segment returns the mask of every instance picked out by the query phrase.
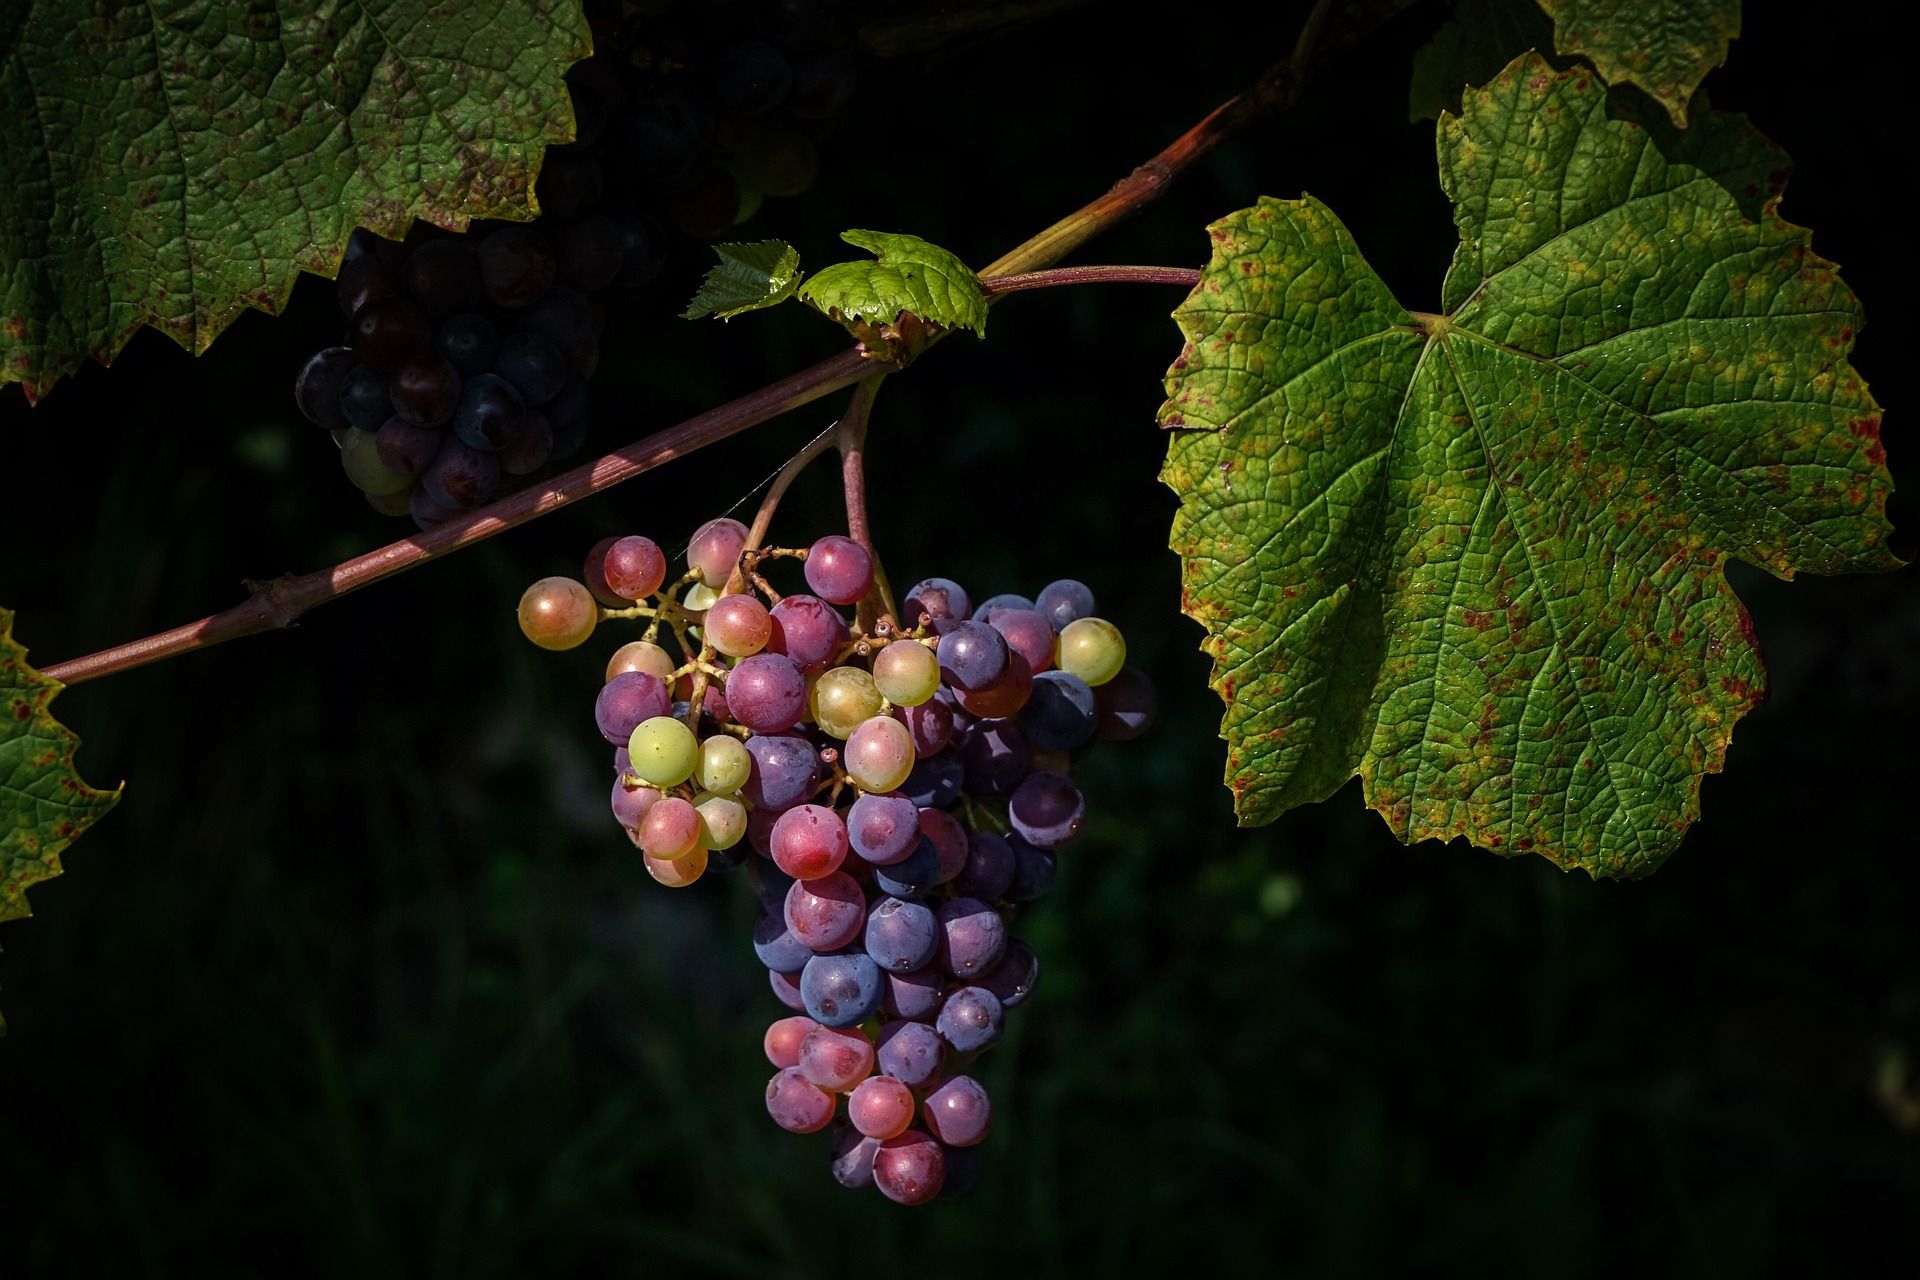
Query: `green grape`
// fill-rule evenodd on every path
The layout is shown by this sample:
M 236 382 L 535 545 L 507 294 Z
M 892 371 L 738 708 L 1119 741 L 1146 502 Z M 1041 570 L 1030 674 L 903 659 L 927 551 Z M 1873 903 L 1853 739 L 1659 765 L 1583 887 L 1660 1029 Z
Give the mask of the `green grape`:
M 518 623 L 529 640 L 544 649 L 563 650 L 578 646 L 592 634 L 599 617 L 599 607 L 584 584 L 566 577 L 555 576 L 539 580 L 527 588 L 518 605 Z
M 735 797 L 704 790 L 695 797 L 694 806 L 700 818 L 700 843 L 703 848 L 714 850 L 726 850 L 737 844 L 747 830 L 748 815 L 745 806 Z
M 1099 686 L 1114 678 L 1125 666 L 1126 650 L 1124 638 L 1116 627 L 1103 619 L 1088 617 L 1069 623 L 1059 636 L 1057 666 L 1090 686 Z
M 681 599 L 682 606 L 691 613 L 702 614 L 719 598 L 719 592 L 699 581 L 690 586 Z
M 862 668 L 843 666 L 827 670 L 814 684 L 809 699 L 812 721 L 824 732 L 844 740 L 863 722 L 880 714 L 883 700 L 872 675 Z
M 632 771 L 646 783 L 663 788 L 676 786 L 690 778 L 700 757 L 699 745 L 692 731 L 679 721 L 669 716 L 657 716 L 644 721 L 636 727 L 629 741 L 629 760 Z
M 723 733 L 709 737 L 701 745 L 701 756 L 698 773 L 701 786 L 709 792 L 729 796 L 738 791 L 748 780 L 753 758 L 739 739 Z
M 912 641 L 896 641 L 885 646 L 872 659 L 872 675 L 878 690 L 892 703 L 902 706 L 918 706 L 932 698 L 939 686 L 941 678 L 937 656 L 932 649 Z
M 410 489 L 414 483 L 413 478 L 389 467 L 381 460 L 377 450 L 376 433 L 353 428 L 349 430 L 341 446 L 342 465 L 351 482 L 358 488 L 371 495 L 391 495 Z

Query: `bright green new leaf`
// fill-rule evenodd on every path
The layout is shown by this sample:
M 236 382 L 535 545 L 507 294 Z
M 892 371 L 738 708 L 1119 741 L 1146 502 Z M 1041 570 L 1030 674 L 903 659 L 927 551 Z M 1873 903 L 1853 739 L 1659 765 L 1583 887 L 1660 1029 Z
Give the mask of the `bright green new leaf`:
M 0 384 L 17 380 L 36 399 L 88 355 L 108 361 L 142 324 L 151 324 L 197 354 L 246 306 L 277 313 L 301 268 L 331 276 L 356 224 L 398 237 L 416 216 L 459 229 L 475 216 L 532 217 L 532 183 L 546 146 L 573 136 L 563 72 L 591 49 L 579 0 L 511 0 L 465 6 L 422 0 L 284 0 L 276 4 L 157 0 L 142 4 L 42 0 L 5 6 L 0 21 L 0 112 L 9 122 L 0 143 Z
M 877 261 L 844 262 L 823 268 L 799 287 L 798 296 L 821 311 L 844 321 L 883 325 L 893 323 L 903 311 L 946 328 L 968 328 L 983 337 L 987 308 L 978 276 L 952 253 L 912 235 L 853 230 L 842 233 L 842 240 L 876 254 Z
M 30 915 L 25 889 L 61 873 L 60 852 L 119 800 L 119 789 L 107 793 L 85 785 L 72 764 L 79 739 L 50 715 L 49 704 L 63 686 L 35 671 L 26 661 L 26 651 L 12 636 L 13 613 L 0 607 L 0 922 Z
M 781 303 L 793 294 L 800 280 L 798 252 L 789 244 L 778 239 L 757 242 L 720 244 L 713 247 L 719 262 L 710 269 L 682 317 L 692 319 L 714 316 L 724 319 Z
M 1451 16 L 1414 58 L 1409 94 L 1409 118 L 1415 121 L 1436 119 L 1443 111 L 1458 112 L 1464 87 L 1489 80 L 1522 51 L 1547 49 L 1552 43 L 1552 23 L 1535 0 L 1458 0 Z
M 1726 60 L 1730 42 L 1740 34 L 1740 0 L 1539 0 L 1554 20 L 1554 45 L 1562 53 L 1586 56 L 1608 81 L 1635 83 L 1662 104 L 1678 126 L 1686 127 L 1688 103 L 1706 75 Z
M 1401 840 L 1462 836 L 1499 853 L 1533 852 L 1597 875 L 1637 875 L 1658 866 L 1697 815 L 1701 777 L 1721 767 L 1734 723 L 1763 695 L 1764 674 L 1745 612 L 1723 575 L 1731 556 L 1784 576 L 1891 568 L 1879 410 L 1847 358 L 1862 319 L 1854 295 L 1776 208 L 1787 160 L 1741 118 L 1707 114 L 1684 134 L 1659 117 L 1636 123 L 1632 104 L 1583 68 L 1559 73 L 1527 54 L 1439 123 L 1439 171 L 1462 237 L 1435 317 L 1405 310 L 1366 263 L 1345 228 L 1320 202 L 1265 200 L 1214 225 L 1212 262 L 1176 318 L 1189 342 L 1168 375 L 1170 447 L 1163 478 L 1181 497 L 1171 543 L 1183 558 L 1185 610 L 1207 628 L 1237 813 L 1252 824 L 1333 793 L 1352 775 Z

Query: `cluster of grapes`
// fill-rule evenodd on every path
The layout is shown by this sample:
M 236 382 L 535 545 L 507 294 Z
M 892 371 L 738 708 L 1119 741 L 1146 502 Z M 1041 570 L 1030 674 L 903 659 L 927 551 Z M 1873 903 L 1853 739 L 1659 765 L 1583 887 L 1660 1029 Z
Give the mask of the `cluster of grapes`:
M 1069 775 L 1073 753 L 1096 738 L 1125 741 L 1146 731 L 1157 702 L 1150 680 L 1125 664 L 1125 641 L 1080 582 L 1056 581 L 1032 599 L 1000 594 L 975 607 L 958 583 L 928 578 L 906 595 L 902 627 L 876 601 L 871 556 L 848 537 L 825 536 L 804 550 L 753 550 L 746 527 L 725 518 L 703 525 L 689 548 L 689 572 L 671 585 L 661 548 L 642 536 L 605 541 L 589 554 L 585 582 L 557 576 L 533 584 L 520 601 L 521 629 L 543 648 L 573 648 L 606 617 L 650 618 L 646 634 L 613 653 L 595 709 L 598 730 L 614 746 L 611 809 L 658 882 L 676 888 L 745 862 L 764 908 L 752 943 L 777 998 L 794 1012 L 768 1027 L 763 1048 L 776 1070 L 765 1095 L 768 1112 L 781 1128 L 808 1134 L 841 1120 L 832 1173 L 848 1187 L 873 1186 L 898 1203 L 917 1204 L 970 1186 L 992 1113 L 987 1092 L 966 1068 L 1000 1037 L 1006 1011 L 1024 1002 L 1039 975 L 1036 954 L 1008 931 L 1012 911 L 1051 887 L 1057 850 L 1082 829 L 1086 801 Z M 777 595 L 760 571 L 778 558 L 801 559 L 808 593 Z M 677 663 L 658 642 L 669 630 L 683 650 Z M 851 624 L 839 609 L 861 605 Z
M 643 287 L 662 272 L 671 247 L 663 222 L 706 238 L 750 217 L 766 195 L 797 195 L 811 184 L 818 166 L 813 141 L 838 124 L 855 86 L 852 51 L 826 3 L 726 2 L 651 7 L 643 21 L 628 21 L 628 5 L 601 5 L 592 17 L 598 52 L 568 71 L 577 140 L 548 151 L 535 189 L 542 216 L 533 225 L 486 223 L 465 237 L 418 225 L 403 243 L 356 232 L 338 276 L 338 301 L 349 326 L 344 342 L 310 356 L 295 382 L 303 415 L 333 432 L 347 476 L 382 514 L 409 515 L 424 529 L 482 504 L 578 450 L 588 430 L 587 383 L 598 363 L 604 309 L 596 295 L 610 287 Z

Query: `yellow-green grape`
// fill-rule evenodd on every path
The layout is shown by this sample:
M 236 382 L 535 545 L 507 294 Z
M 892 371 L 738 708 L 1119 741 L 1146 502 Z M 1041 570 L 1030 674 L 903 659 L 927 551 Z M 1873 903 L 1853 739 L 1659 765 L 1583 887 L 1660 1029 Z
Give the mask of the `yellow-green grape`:
M 745 805 L 732 796 L 704 790 L 695 797 L 694 805 L 700 819 L 700 842 L 703 847 L 712 850 L 727 850 L 737 843 L 746 834 L 748 815 Z
M 677 667 L 665 649 L 649 641 L 635 640 L 622 645 L 610 658 L 605 673 L 605 680 L 610 681 L 619 675 L 631 671 L 654 675 L 666 681 Z
M 872 659 L 872 674 L 876 687 L 889 701 L 902 706 L 918 706 L 932 698 L 940 685 L 940 671 L 937 657 L 932 649 L 909 640 L 888 643 Z
M 1058 637 L 1057 664 L 1060 669 L 1079 678 L 1089 686 L 1099 686 L 1110 680 L 1123 669 L 1126 657 L 1125 641 L 1119 630 L 1104 619 L 1089 617 L 1070 622 Z
M 548 650 L 566 650 L 582 644 L 592 633 L 599 617 L 599 607 L 585 585 L 570 578 L 557 576 L 541 579 L 528 587 L 518 604 L 518 620 L 523 633 L 535 644 Z
M 845 770 L 858 786 L 869 792 L 890 792 L 903 785 L 913 767 L 916 755 L 911 732 L 905 724 L 889 716 L 879 715 L 864 721 L 852 733 L 842 754 Z
M 701 744 L 701 757 L 698 771 L 700 784 L 706 791 L 729 796 L 737 791 L 748 781 L 753 757 L 739 740 L 727 734 L 721 733 L 710 737 Z
M 343 467 L 351 482 L 365 493 L 377 495 L 394 494 L 410 489 L 414 483 L 414 478 L 390 468 L 379 458 L 376 433 L 355 428 L 349 430 L 340 450 Z
M 718 592 L 702 583 L 696 582 L 690 586 L 681 599 L 681 606 L 690 613 L 703 614 L 720 597 Z
M 670 861 L 659 859 L 643 853 L 643 860 L 650 875 L 659 883 L 668 888 L 681 888 L 692 884 L 705 873 L 708 863 L 708 851 L 704 848 L 696 847 L 692 852 Z
M 663 788 L 676 786 L 691 777 L 700 758 L 700 748 L 693 732 L 678 720 L 668 716 L 656 716 L 644 721 L 634 729 L 629 741 L 629 762 L 633 773 L 649 784 Z
M 883 700 L 872 675 L 862 668 L 843 666 L 829 669 L 814 683 L 809 699 L 812 721 L 824 732 L 844 740 L 863 722 L 880 714 Z

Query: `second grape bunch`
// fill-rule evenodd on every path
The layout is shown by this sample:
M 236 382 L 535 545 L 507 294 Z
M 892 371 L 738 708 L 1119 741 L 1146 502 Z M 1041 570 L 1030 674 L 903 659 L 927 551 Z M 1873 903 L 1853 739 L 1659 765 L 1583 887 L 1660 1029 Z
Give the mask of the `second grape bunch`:
M 1087 805 L 1071 774 L 1073 755 L 1097 739 L 1125 741 L 1145 731 L 1156 709 L 1151 681 L 1125 663 L 1125 641 L 1079 581 L 1055 581 L 1032 597 L 999 594 L 976 604 L 956 581 L 930 577 L 910 589 L 894 616 L 863 547 L 834 534 L 802 550 L 752 548 L 746 526 L 726 518 L 703 525 L 689 545 L 687 572 L 669 583 L 666 555 L 647 537 L 607 539 L 589 553 L 583 580 L 544 578 L 522 596 L 519 622 L 534 643 L 559 650 L 584 643 L 601 623 L 632 619 L 644 632 L 612 652 L 595 708 L 597 729 L 613 747 L 612 813 L 659 883 L 676 888 L 745 865 L 764 909 L 752 942 L 775 997 L 792 1012 L 769 1026 L 762 1046 L 775 1069 L 765 1103 L 776 1125 L 800 1133 L 834 1128 L 833 1176 L 909 1205 L 964 1191 L 976 1174 L 975 1148 L 990 1128 L 991 1101 L 969 1065 L 1000 1038 L 1007 1012 L 1025 1001 L 1039 975 L 1038 957 L 1010 931 L 1015 910 L 1051 887 L 1057 852 L 1082 830 Z M 808 591 L 781 595 L 766 575 L 796 561 Z

